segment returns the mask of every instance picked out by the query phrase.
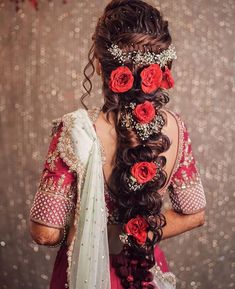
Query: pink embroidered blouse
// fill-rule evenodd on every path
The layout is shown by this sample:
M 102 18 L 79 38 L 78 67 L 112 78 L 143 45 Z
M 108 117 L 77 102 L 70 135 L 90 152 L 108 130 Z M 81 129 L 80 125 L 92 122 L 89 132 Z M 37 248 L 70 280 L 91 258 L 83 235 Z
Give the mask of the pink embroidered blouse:
M 69 169 L 60 156 L 57 148 L 58 140 L 62 130 L 62 122 L 57 130 L 53 132 L 45 162 L 40 182 L 30 213 L 30 219 L 38 223 L 57 228 L 62 228 L 69 223 L 70 218 L 76 206 L 77 192 L 76 193 L 77 178 L 76 174 Z M 188 214 L 192 214 L 204 209 L 206 205 L 206 200 L 198 169 L 193 155 L 191 141 L 186 126 L 178 114 L 174 114 L 178 124 L 179 132 L 179 143 L 177 157 L 172 173 L 167 183 L 164 187 L 163 193 L 168 190 L 173 209 L 179 213 Z M 107 185 L 105 182 L 105 193 L 106 207 L 108 214 L 108 224 L 116 223 L 117 206 L 115 201 L 109 193 Z

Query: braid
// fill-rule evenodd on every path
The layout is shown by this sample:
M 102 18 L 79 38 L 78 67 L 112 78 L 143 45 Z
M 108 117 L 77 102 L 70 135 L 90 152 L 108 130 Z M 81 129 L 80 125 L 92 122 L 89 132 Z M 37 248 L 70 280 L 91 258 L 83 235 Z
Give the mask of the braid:
M 169 149 L 171 140 L 163 134 L 160 127 L 158 132 L 151 135 L 146 139 L 141 139 L 133 126 L 126 130 L 122 123 L 127 119 L 130 112 L 130 103 L 134 102 L 137 106 L 147 101 L 151 102 L 154 108 L 160 115 L 165 124 L 166 117 L 160 109 L 170 101 L 167 91 L 160 88 L 151 93 L 145 93 L 141 88 L 140 74 L 146 66 L 130 62 L 126 65 L 130 70 L 134 78 L 134 83 L 132 89 L 122 93 L 111 91 L 109 84 L 112 71 L 121 65 L 110 54 L 107 49 L 112 43 L 116 43 L 123 51 L 128 52 L 138 50 L 143 52 L 147 50 L 159 53 L 168 48 L 171 43 L 171 37 L 168 30 L 168 22 L 163 19 L 159 11 L 143 1 L 137 0 L 113 0 L 106 7 L 103 15 L 99 20 L 94 34 L 92 38 L 94 42 L 94 55 L 89 54 L 89 66 L 85 68 L 84 73 L 89 84 L 89 76 L 85 71 L 93 64 L 94 56 L 100 61 L 102 69 L 104 102 L 102 110 L 108 117 L 113 112 L 117 139 L 117 150 L 115 158 L 115 165 L 110 178 L 110 190 L 118 204 L 118 222 L 126 224 L 138 215 L 145 218 L 153 235 L 152 239 L 147 237 L 145 247 L 138 246 L 133 238 L 128 238 L 128 245 L 124 245 L 121 253 L 114 258 L 113 264 L 124 288 L 155 288 L 151 282 L 153 278 L 152 274 L 149 270 L 155 265 L 154 250 L 154 245 L 162 239 L 162 228 L 165 224 L 165 217 L 161 214 L 162 200 L 159 190 L 166 184 L 167 175 L 164 169 L 166 158 L 158 155 Z M 130 177 L 130 172 L 134 165 L 140 162 L 158 163 L 158 177 L 134 190 L 127 184 Z M 171 68 L 171 61 L 166 65 Z M 90 92 L 91 86 L 87 88 Z

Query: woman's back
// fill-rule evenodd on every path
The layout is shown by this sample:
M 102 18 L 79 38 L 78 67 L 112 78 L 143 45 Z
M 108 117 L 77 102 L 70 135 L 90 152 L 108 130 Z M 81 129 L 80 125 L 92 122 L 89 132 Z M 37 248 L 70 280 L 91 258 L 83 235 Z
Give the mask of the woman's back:
M 113 122 L 109 123 L 106 118 L 106 114 L 101 111 L 94 121 L 95 126 L 97 135 L 99 138 L 102 145 L 104 154 L 105 162 L 103 166 L 105 178 L 107 183 L 111 175 L 114 164 L 117 144 L 117 137 L 115 129 Z M 161 109 L 161 111 L 165 113 L 166 119 L 166 123 L 161 131 L 170 139 L 171 145 L 168 150 L 160 154 L 161 156 L 165 156 L 167 160 L 166 165 L 164 169 L 166 172 L 168 177 L 165 185 L 160 192 L 164 192 L 167 187 L 175 165 L 177 156 L 179 152 L 179 124 L 177 120 L 177 116 L 171 111 L 167 109 Z M 94 110 L 94 114 L 96 113 Z
M 112 173 L 112 171 L 115 165 L 115 158 L 117 146 L 117 136 L 114 124 L 112 119 L 111 122 L 107 122 L 106 114 L 101 111 L 100 112 L 95 109 L 90 111 L 91 119 L 95 128 L 95 130 L 100 142 L 104 161 L 103 167 L 103 171 L 105 184 L 105 188 L 110 195 L 109 188 L 109 179 Z M 172 112 L 166 109 L 160 110 L 165 114 L 166 122 L 163 128 L 163 133 L 171 140 L 171 145 L 168 150 L 160 155 L 165 156 L 167 160 L 166 162 L 165 171 L 168 177 L 166 182 L 163 188 L 158 192 L 163 195 L 167 189 L 176 163 L 176 159 L 179 152 L 179 124 L 177 121 L 176 115 Z M 122 244 L 119 238 L 121 231 L 121 225 L 117 224 L 109 224 L 108 227 L 109 249 L 110 253 L 116 254 L 120 252 L 122 248 Z M 73 237 L 71 233 L 69 240 L 71 241 Z

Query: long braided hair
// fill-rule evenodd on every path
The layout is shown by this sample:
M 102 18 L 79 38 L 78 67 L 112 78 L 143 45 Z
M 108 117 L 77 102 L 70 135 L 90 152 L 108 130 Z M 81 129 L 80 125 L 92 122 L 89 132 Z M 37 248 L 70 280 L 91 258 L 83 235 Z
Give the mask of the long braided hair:
M 155 288 L 151 282 L 153 277 L 149 269 L 155 264 L 154 253 L 154 245 L 162 239 L 162 228 L 165 224 L 165 219 L 161 213 L 162 199 L 158 192 L 165 184 L 167 175 L 163 168 L 166 163 L 166 158 L 158 155 L 166 151 L 170 146 L 169 138 L 160 131 L 165 122 L 165 114 L 159 113 L 163 124 L 158 131 L 145 138 L 140 138 L 135 127 L 125 125 L 132 110 L 130 104 L 135 107 L 147 102 L 152 104 L 157 113 L 169 100 L 168 94 L 165 89 L 159 88 L 149 93 L 141 89 L 141 73 L 146 65 L 135 64 L 130 60 L 126 65 L 134 77 L 132 88 L 125 92 L 118 92 L 110 89 L 110 79 L 112 72 L 121 65 L 106 48 L 115 43 L 125 52 L 136 51 L 148 51 L 160 53 L 168 48 L 171 43 L 171 37 L 168 30 L 168 22 L 164 20 L 158 10 L 145 2 L 138 0 L 113 0 L 106 7 L 102 16 L 100 17 L 92 38 L 94 42 L 88 54 L 89 62 L 84 71 L 85 79 L 83 84 L 87 92 L 82 98 L 82 103 L 85 96 L 90 93 L 92 87 L 91 78 L 94 73 L 94 59 L 98 59 L 101 65 L 103 84 L 104 104 L 101 110 L 108 115 L 113 114 L 117 138 L 117 149 L 115 159 L 115 165 L 110 178 L 110 190 L 118 203 L 118 221 L 123 224 L 124 233 L 131 229 L 126 226 L 131 223 L 135 226 L 144 228 L 148 227 L 148 231 L 144 236 L 145 242 L 141 247 L 132 235 L 124 234 L 124 244 L 122 253 L 114 258 L 113 264 L 124 288 Z M 146 163 L 157 166 L 157 177 L 149 181 L 135 187 L 131 181 L 133 177 L 131 173 L 136 165 Z M 171 69 L 172 61 L 168 61 L 166 68 Z M 152 232 L 151 237 L 148 233 Z

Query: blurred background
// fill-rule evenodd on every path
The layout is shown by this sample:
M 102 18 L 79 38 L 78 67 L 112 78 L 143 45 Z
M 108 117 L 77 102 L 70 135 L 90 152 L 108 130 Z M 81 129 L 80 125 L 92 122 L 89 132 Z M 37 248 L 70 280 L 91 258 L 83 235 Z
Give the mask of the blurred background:
M 19 11 L 15 11 L 15 1 L 0 0 L 0 167 L 1 171 L 0 184 L 1 199 L 0 204 L 0 289 L 44 289 L 48 287 L 56 250 L 35 245 L 30 238 L 28 228 L 28 215 L 38 184 L 50 139 L 51 120 L 80 107 L 82 72 L 87 62 L 87 54 L 91 41 L 91 36 L 98 18 L 107 2 L 102 0 L 82 1 L 68 0 L 66 4 L 61 1 L 40 1 L 37 11 L 30 2 L 19 3 Z M 235 126 L 234 111 L 235 107 L 234 98 L 235 87 L 234 80 L 235 63 L 234 59 L 235 43 L 235 0 L 204 0 L 148 1 L 161 10 L 169 23 L 178 58 L 174 63 L 173 72 L 176 83 L 175 88 L 170 91 L 170 102 L 167 106 L 174 111 L 180 113 L 189 129 L 194 153 L 199 167 L 207 198 L 206 222 L 204 226 L 171 239 L 165 240 L 161 244 L 169 262 L 171 270 L 178 278 L 178 288 L 206 289 L 211 288 L 222 289 L 235 288 L 234 217 L 234 145 Z M 93 81 L 94 88 L 92 96 L 87 98 L 87 105 L 92 108 L 102 102 L 100 79 L 95 77 Z

